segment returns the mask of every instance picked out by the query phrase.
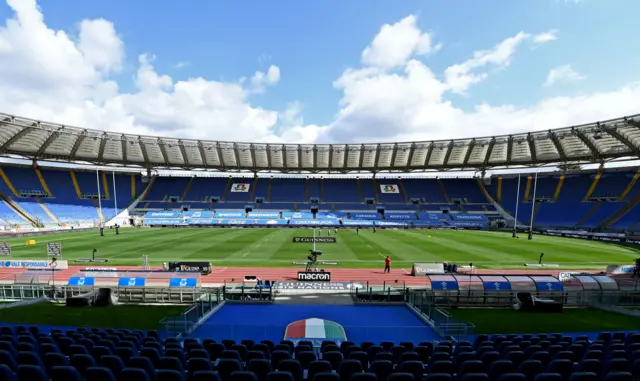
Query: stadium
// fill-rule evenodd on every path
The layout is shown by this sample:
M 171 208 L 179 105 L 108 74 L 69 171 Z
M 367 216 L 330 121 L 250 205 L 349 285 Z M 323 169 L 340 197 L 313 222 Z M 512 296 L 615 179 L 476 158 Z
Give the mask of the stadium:
M 545 131 L 457 140 L 367 144 L 300 145 L 209 141 L 134 135 L 72 127 L 10 115 L 0 115 L 0 152 L 6 159 L 0 168 L 2 283 L 0 369 L 3 379 L 55 380 L 124 380 L 321 381 L 448 380 L 455 376 L 465 380 L 578 379 L 622 379 L 640 370 L 640 283 L 631 276 L 640 253 L 640 171 L 632 162 L 640 157 L 640 115 Z

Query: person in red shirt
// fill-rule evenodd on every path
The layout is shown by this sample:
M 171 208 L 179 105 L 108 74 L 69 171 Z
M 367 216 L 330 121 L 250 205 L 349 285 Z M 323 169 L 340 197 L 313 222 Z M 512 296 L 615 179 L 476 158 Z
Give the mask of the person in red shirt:
M 388 255 L 385 259 L 385 264 L 384 273 L 390 273 L 390 268 L 391 260 L 389 256 Z

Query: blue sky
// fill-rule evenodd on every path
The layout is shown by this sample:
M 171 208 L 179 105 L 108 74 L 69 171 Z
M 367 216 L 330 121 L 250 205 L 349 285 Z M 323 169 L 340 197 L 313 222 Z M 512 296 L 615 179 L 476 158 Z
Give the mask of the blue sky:
M 125 55 L 113 60 L 122 66 L 117 70 L 100 70 L 96 82 L 73 84 L 74 78 L 48 87 L 49 95 L 25 96 L 25 102 L 0 98 L 0 111 L 114 131 L 167 134 L 212 139 L 225 138 L 314 142 L 344 140 L 348 141 L 443 138 L 450 132 L 455 137 L 543 129 L 640 112 L 640 101 L 633 110 L 637 87 L 625 90 L 639 80 L 640 54 L 633 47 L 640 36 L 637 26 L 640 2 L 628 0 L 406 1 L 330 1 L 318 2 L 286 1 L 193 1 L 183 4 L 167 1 L 89 1 L 67 0 L 63 2 L 39 1 L 45 28 L 51 32 L 64 31 L 70 41 L 80 47 L 81 20 L 104 19 L 110 23 Z M 409 59 L 415 59 L 430 70 L 441 83 L 446 69 L 471 59 L 475 52 L 487 51 L 522 31 L 533 36 L 503 62 L 478 68 L 487 77 L 459 92 L 444 87 L 437 95 L 403 106 L 402 97 L 417 98 L 400 87 L 375 90 L 389 93 L 371 101 L 344 95 L 363 83 L 334 86 L 348 69 L 360 70 L 366 67 L 361 56 L 385 24 L 392 25 L 413 14 L 416 28 L 432 38 L 432 51 L 427 54 L 412 54 L 395 67 L 376 70 L 375 78 L 402 76 Z M 272 65 L 279 67 L 279 79 L 258 92 L 243 85 L 233 114 L 220 117 L 230 123 L 204 128 L 195 121 L 183 125 L 176 110 L 169 115 L 152 115 L 156 103 L 142 96 L 136 80 L 140 75 L 140 54 L 155 56 L 151 62 L 154 72 L 171 77 L 173 84 L 199 77 L 211 82 L 235 84 Z M 14 71 L 35 61 L 46 60 L 37 44 L 47 39 L 45 32 L 41 40 L 23 43 L 28 53 L 2 52 L 0 35 L 0 59 L 16 64 Z M 551 69 L 570 66 L 573 77 L 565 72 L 556 83 L 545 86 Z M 15 7 L 0 3 L 0 22 L 16 17 Z M 117 83 L 118 91 L 81 93 L 88 87 L 103 89 L 105 83 Z M 256 127 L 245 127 L 257 118 L 251 112 L 235 115 L 247 107 L 261 111 Z M 532 42 L 537 34 L 552 33 L 555 39 L 540 44 Z M 173 99 L 171 103 L 192 102 L 183 109 L 187 117 L 198 100 Z M 5 34 L 5 40 L 17 44 L 16 32 Z M 59 93 L 70 96 L 63 106 L 52 99 L 61 99 Z M 491 105 L 491 111 L 478 112 L 478 105 Z M 378 116 L 377 111 L 386 104 L 394 106 Z M 451 124 L 476 126 L 451 130 Z M 204 105 L 210 111 L 216 111 L 216 104 Z M 36 74 L 24 73 L 24 77 L 42 78 Z M 175 89 L 164 87 L 166 94 L 173 94 Z M 602 105 L 603 110 L 593 110 L 593 104 Z M 230 111 L 224 107 L 212 116 Z M 523 119 L 511 128 L 513 118 Z M 5 84 L 18 86 L 8 78 Z M 424 85 L 438 87 L 434 81 Z

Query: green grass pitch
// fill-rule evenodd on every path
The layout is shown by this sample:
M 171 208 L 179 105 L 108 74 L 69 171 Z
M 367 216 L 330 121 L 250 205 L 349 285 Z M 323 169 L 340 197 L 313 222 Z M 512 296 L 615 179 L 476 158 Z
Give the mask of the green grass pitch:
M 324 252 L 322 259 L 339 261 L 339 268 L 378 268 L 383 258 L 389 254 L 395 268 L 409 268 L 414 262 L 436 262 L 447 261 L 462 264 L 473 263 L 476 267 L 501 269 L 522 268 L 524 263 L 536 263 L 541 252 L 545 253 L 545 263 L 555 263 L 566 269 L 603 269 L 608 264 L 629 264 L 640 255 L 639 247 L 567 238 L 536 236 L 530 242 L 525 235 L 514 240 L 509 233 L 477 231 L 417 230 L 361 230 L 358 236 L 354 230 L 340 230 L 335 244 L 318 244 L 317 248 Z M 106 229 L 104 238 L 96 231 L 75 232 L 9 239 L 14 259 L 46 259 L 46 242 L 62 242 L 63 259 L 89 258 L 94 248 L 98 250 L 97 257 L 110 259 L 108 265 L 141 265 L 143 255 L 147 254 L 152 265 L 174 260 L 209 260 L 216 266 L 250 266 L 289 267 L 292 261 L 304 261 L 312 245 L 307 243 L 292 243 L 292 237 L 309 237 L 313 235 L 312 229 L 271 229 L 153 228 L 121 229 L 121 234 L 116 236 L 114 230 Z M 36 246 L 26 246 L 27 239 L 36 239 Z M 327 236 L 327 229 L 322 229 L 321 236 Z
M 475 325 L 477 334 L 524 334 L 547 333 L 588 332 L 626 330 L 636 330 L 640 324 L 640 318 L 591 309 L 565 308 L 561 314 L 528 312 L 520 312 L 509 309 L 469 308 L 461 308 L 459 309 L 450 309 L 449 312 L 456 320 L 469 322 Z
M 166 317 L 178 316 L 185 310 L 185 306 L 178 306 L 168 305 L 164 306 L 150 305 L 129 305 L 86 308 L 70 308 L 62 304 L 55 304 L 44 302 L 25 306 L 4 309 L 0 309 L 0 321 L 4 323 L 62 326 L 111 328 L 122 329 L 158 329 L 159 321 Z

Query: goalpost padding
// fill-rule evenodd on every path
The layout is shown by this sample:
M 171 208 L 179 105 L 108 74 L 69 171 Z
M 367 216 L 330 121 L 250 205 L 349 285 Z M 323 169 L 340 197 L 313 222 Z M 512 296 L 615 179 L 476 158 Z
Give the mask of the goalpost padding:
M 424 276 L 428 274 L 441 274 L 444 272 L 443 263 L 414 263 L 412 267 L 411 274 L 413 276 Z

